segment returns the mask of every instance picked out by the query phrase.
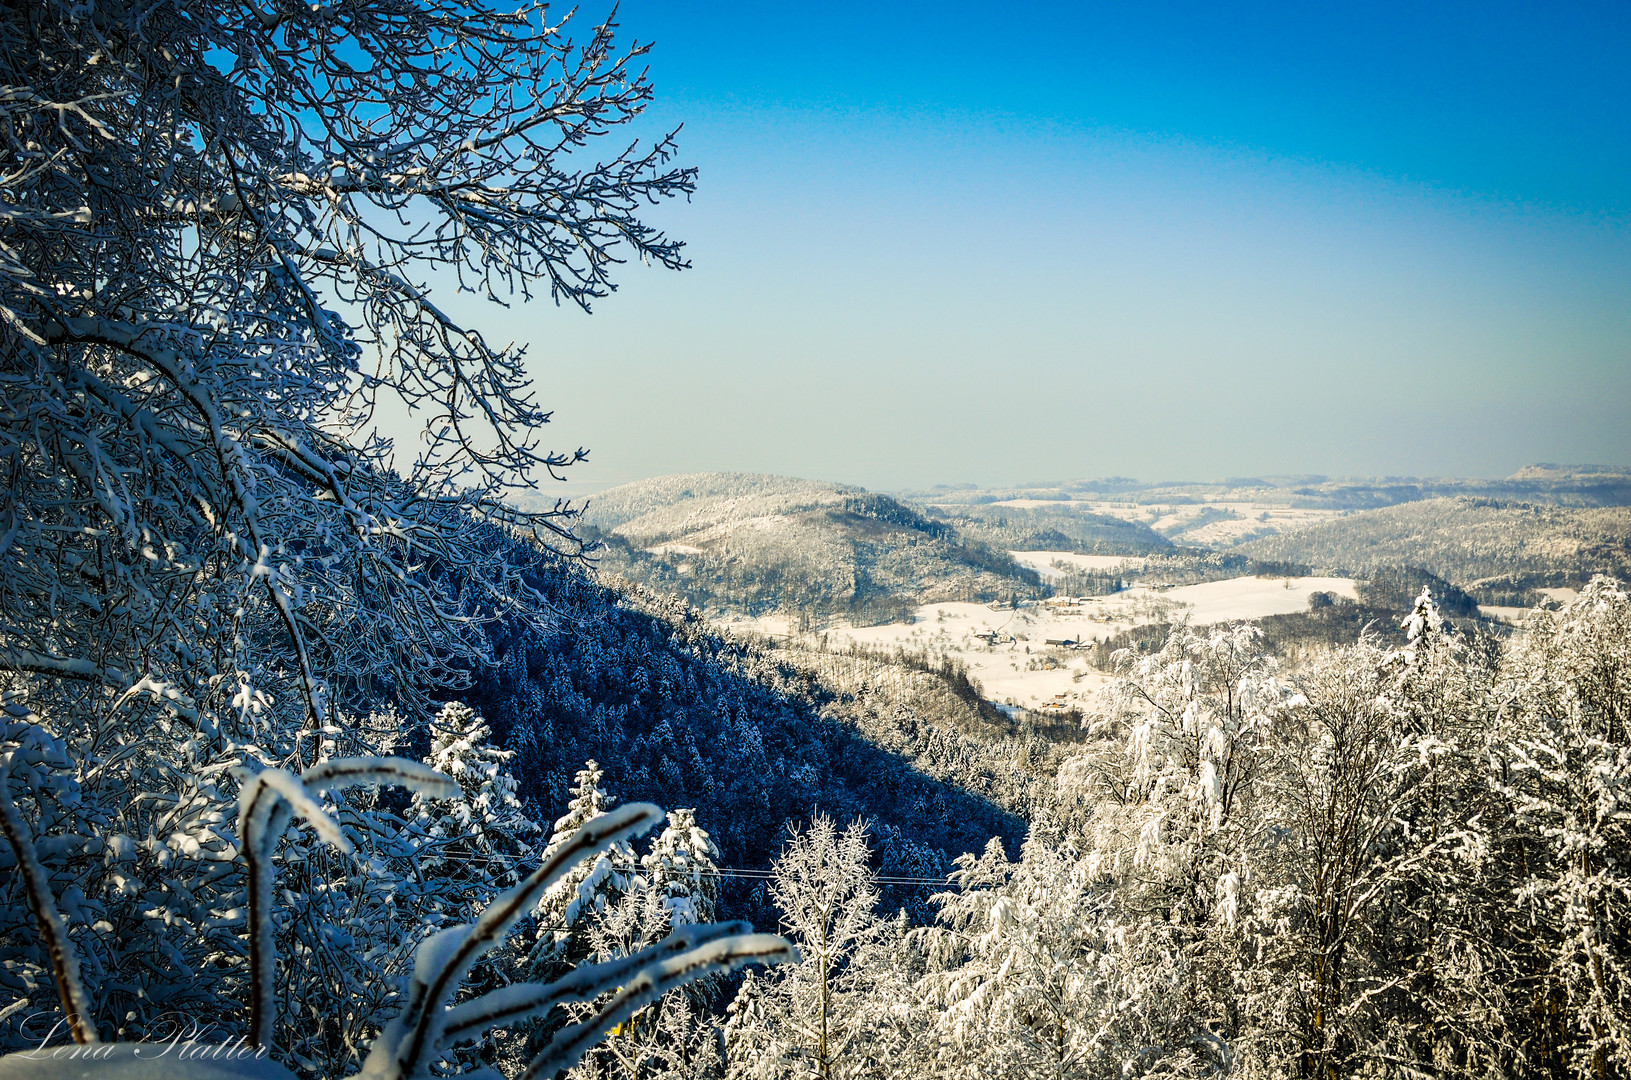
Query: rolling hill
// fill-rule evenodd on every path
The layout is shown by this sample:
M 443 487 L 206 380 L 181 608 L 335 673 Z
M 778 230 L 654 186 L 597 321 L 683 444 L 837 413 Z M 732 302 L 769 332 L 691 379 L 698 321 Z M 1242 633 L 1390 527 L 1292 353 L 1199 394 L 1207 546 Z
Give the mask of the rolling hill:
M 591 499 L 583 517 L 583 536 L 601 541 L 600 570 L 682 597 L 709 614 L 796 613 L 803 621 L 841 617 L 858 624 L 899 618 L 921 604 L 947 600 L 996 601 L 1038 595 L 1041 580 L 1008 555 L 893 498 L 844 485 L 753 474 L 707 473 L 661 477 L 612 489 Z
M 1364 576 L 1383 567 L 1418 566 L 1466 588 L 1497 583 L 1515 587 L 1579 586 L 1597 572 L 1623 577 L 1631 572 L 1631 507 L 1574 508 L 1466 497 L 1430 499 L 1351 514 L 1328 522 L 1251 541 L 1234 550 L 1255 559 L 1301 563 L 1319 570 Z
M 930 508 L 934 518 L 954 526 L 964 535 L 1005 551 L 1067 551 L 1081 554 L 1140 555 L 1173 549 L 1173 542 L 1143 523 L 1080 508 L 1068 502 L 1057 505 L 943 505 Z

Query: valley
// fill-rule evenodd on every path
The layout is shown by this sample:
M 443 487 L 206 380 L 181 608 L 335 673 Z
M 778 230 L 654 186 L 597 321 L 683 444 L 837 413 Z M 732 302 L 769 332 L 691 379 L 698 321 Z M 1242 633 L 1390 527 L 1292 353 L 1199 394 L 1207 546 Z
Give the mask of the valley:
M 715 624 L 724 632 L 788 640 L 793 644 L 841 651 L 853 645 L 875 650 L 923 653 L 933 659 L 951 659 L 964 666 L 993 702 L 1006 707 L 1048 711 L 1089 708 L 1095 693 L 1113 680 L 1113 675 L 1093 666 L 1086 647 L 1141 626 L 1185 623 L 1198 626 L 1307 611 L 1315 593 L 1357 600 L 1354 579 L 1329 577 L 1263 578 L 1250 576 L 1169 588 L 1138 585 L 1104 597 L 1057 597 L 1016 608 L 965 602 L 944 602 L 919 606 L 908 621 L 869 627 L 840 626 L 799 634 L 793 620 L 774 617 L 722 619 Z M 1055 553 L 1012 552 L 1017 561 Z
M 964 669 L 986 698 L 999 708 L 1047 714 L 1092 712 L 1100 692 L 1114 681 L 1114 650 L 1148 648 L 1166 627 L 1269 620 L 1282 647 L 1297 652 L 1349 642 L 1362 631 L 1389 636 L 1424 586 L 1487 634 L 1509 633 L 1536 605 L 1567 602 L 1592 573 L 1631 568 L 1631 508 L 1605 504 L 1631 489 L 1619 471 L 1535 466 L 1503 481 L 1255 479 L 1206 484 L 1141 484 L 1122 478 L 1004 489 L 942 488 L 879 495 L 854 486 L 749 474 L 689 474 L 624 485 L 592 497 L 583 521 L 602 544 L 600 573 L 684 598 L 726 636 L 800 650 L 918 656 Z

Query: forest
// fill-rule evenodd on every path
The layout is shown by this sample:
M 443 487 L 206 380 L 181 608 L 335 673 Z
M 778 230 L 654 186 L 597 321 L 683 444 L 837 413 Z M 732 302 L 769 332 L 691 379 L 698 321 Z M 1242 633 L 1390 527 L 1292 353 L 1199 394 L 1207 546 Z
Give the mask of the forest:
M 1323 525 L 1247 542 L 1239 550 L 1248 557 L 1294 561 L 1312 566 L 1364 573 L 1380 566 L 1414 565 L 1470 588 L 1516 589 L 1584 584 L 1595 573 L 1611 573 L 1622 578 L 1631 575 L 1631 510 L 1624 506 L 1579 508 L 1465 497 L 1422 500 L 1360 513 Z
M 1346 558 L 1330 522 L 1283 550 L 1181 551 L 1149 528 L 1106 516 L 948 500 L 938 512 L 844 485 L 696 474 L 583 506 L 539 495 L 587 455 L 543 448 L 549 419 L 523 345 L 497 345 L 434 299 L 465 288 L 486 302 L 546 297 L 586 311 L 612 298 L 624 262 L 686 270 L 685 246 L 642 216 L 697 189 L 673 134 L 637 126 L 654 97 L 643 44 L 616 25 L 479 2 L 135 4 L 48 0 L 0 9 L 0 655 L 0 1079 L 269 1080 L 892 1078 L 1628 1076 L 1631 1072 L 1631 620 L 1619 511 L 1454 500 L 1429 509 L 1461 523 L 1436 538 L 1403 506 L 1350 517 L 1393 546 L 1356 591 L 1276 622 L 1152 625 L 1094 654 L 1110 683 L 1068 719 L 998 705 L 947 656 L 722 634 L 697 599 L 881 618 L 934 595 L 1015 601 L 1046 591 L 1010 547 L 1148 557 L 1141 572 L 1195 582 Z M 710 591 L 620 576 L 668 542 L 717 560 Z M 1475 574 L 1534 606 L 1516 629 L 1481 620 Z M 798 543 L 731 539 L 765 519 L 796 523 Z M 398 445 L 375 422 L 391 409 L 424 424 Z M 1579 589 L 1561 604 L 1534 592 L 1555 572 Z

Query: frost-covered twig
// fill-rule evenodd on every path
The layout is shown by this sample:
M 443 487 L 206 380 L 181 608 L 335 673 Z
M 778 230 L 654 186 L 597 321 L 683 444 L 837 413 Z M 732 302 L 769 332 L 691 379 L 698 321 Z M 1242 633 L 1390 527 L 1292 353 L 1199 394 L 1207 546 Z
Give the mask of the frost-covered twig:
M 58 993 L 71 1035 L 77 1044 L 95 1044 L 98 1040 L 91 1018 L 89 1003 L 80 976 L 78 960 L 33 843 L 15 806 L 10 791 L 10 758 L 0 765 L 0 825 L 15 854 L 25 890 L 41 936 L 47 948 Z
M 645 949 L 601 963 L 582 966 L 552 983 L 520 983 L 502 987 L 448 1010 L 443 1027 L 443 1044 L 452 1045 L 491 1029 L 544 1015 L 557 1004 L 591 1001 L 613 988 L 629 984 L 633 976 L 647 966 L 674 958 L 701 946 L 751 933 L 751 925 L 741 921 L 683 926 Z
M 321 838 L 347 853 L 352 847 L 337 822 L 317 803 L 316 793 L 367 784 L 397 784 L 433 798 L 453 798 L 461 793 L 453 779 L 407 758 L 360 757 L 329 760 L 315 765 L 299 777 L 284 769 L 267 769 L 246 779 L 239 793 L 241 852 L 248 872 L 247 907 L 251 977 L 251 1009 L 250 1040 L 253 1045 L 269 1046 L 274 1017 L 275 942 L 268 918 L 273 884 L 272 852 L 295 813 L 308 820 Z
M 446 1007 L 462 979 L 476 959 L 503 938 L 515 921 L 535 904 L 539 896 L 578 863 L 616 843 L 641 834 L 663 819 L 663 811 L 650 804 L 631 804 L 587 822 L 572 838 L 549 854 L 540 866 L 518 885 L 496 899 L 474 923 L 446 929 L 422 942 L 416 954 L 414 971 L 409 981 L 407 1005 L 374 1042 L 362 1073 L 372 1080 L 412 1080 L 424 1071 L 440 1045 L 447 1016 Z
M 625 1022 L 639 1010 L 659 1000 L 666 993 L 706 975 L 727 972 L 751 963 L 773 964 L 796 963 L 800 959 L 797 950 L 784 938 L 767 934 L 750 934 L 720 939 L 673 958 L 653 963 L 640 970 L 612 999 L 588 1019 L 562 1029 L 516 1079 L 533 1080 L 552 1077 L 575 1064 L 610 1029 Z

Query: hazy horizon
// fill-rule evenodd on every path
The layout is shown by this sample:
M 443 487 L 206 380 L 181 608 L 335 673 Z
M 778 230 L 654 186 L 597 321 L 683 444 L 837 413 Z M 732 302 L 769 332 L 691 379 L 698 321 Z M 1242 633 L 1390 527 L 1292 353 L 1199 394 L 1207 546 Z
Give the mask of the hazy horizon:
M 1139 490 L 1169 487 L 1194 486 L 1246 487 L 1259 483 L 1425 483 L 1463 481 L 1502 481 L 1520 470 L 1499 475 L 1458 474 L 1366 474 L 1334 475 L 1315 473 L 1268 473 L 1251 476 L 1128 476 L 1113 474 L 1090 476 L 1022 477 L 981 484 L 970 481 L 940 480 L 922 484 L 875 487 L 850 478 L 799 473 L 763 473 L 790 479 L 855 486 L 886 494 L 922 493 L 938 490 L 1045 490 L 1086 483 L 1122 481 Z M 762 473 L 758 470 L 685 469 L 620 479 L 588 479 L 585 466 L 566 471 L 564 480 L 537 486 L 538 493 L 574 499 L 587 497 L 612 488 L 670 476 L 715 473 Z M 1532 462 L 1520 468 L 1540 467 L 1589 472 L 1601 470 L 1613 473 L 1631 473 L 1631 464 Z
M 695 201 L 657 209 L 654 219 L 686 242 L 695 268 L 679 275 L 630 265 L 592 317 L 537 301 L 505 312 L 473 301 L 453 305 L 492 338 L 527 341 L 541 400 L 556 412 L 546 443 L 592 449 L 579 483 L 609 484 L 660 474 L 713 469 L 783 473 L 893 490 L 942 483 L 1008 484 L 1023 476 L 1246 476 L 1266 473 L 1501 477 L 1533 462 L 1631 462 L 1631 149 L 1631 8 L 1489 6 L 1472 13 L 1394 7 L 1312 11 L 1290 6 L 1226 14 L 1198 5 L 1043 7 L 1020 16 L 959 6 L 834 9 L 820 25 L 792 12 L 721 5 L 695 11 L 635 0 L 620 10 L 624 33 L 657 43 L 649 59 L 659 98 L 647 130 L 681 124 L 679 161 L 701 169 Z

